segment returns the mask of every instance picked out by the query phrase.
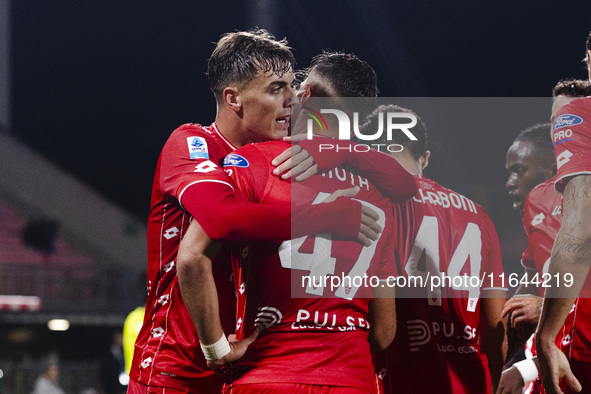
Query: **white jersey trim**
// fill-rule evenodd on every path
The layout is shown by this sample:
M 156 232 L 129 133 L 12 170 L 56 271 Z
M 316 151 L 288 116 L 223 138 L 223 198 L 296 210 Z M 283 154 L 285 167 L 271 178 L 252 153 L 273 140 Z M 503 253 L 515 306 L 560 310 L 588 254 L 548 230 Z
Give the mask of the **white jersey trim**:
M 234 191 L 234 190 L 233 186 L 229 183 L 224 181 L 216 180 L 198 180 L 200 181 L 196 181 L 189 184 L 183 189 L 179 195 L 179 199 L 178 200 L 180 205 L 183 210 L 185 209 L 182 203 L 182 197 L 185 191 L 191 186 L 199 183 L 206 182 L 219 183 L 224 184 L 228 186 Z
M 536 270 L 535 266 L 534 268 L 533 268 L 526 266 L 523 260 L 523 259 L 524 258 L 520 259 L 520 263 L 523 268 L 526 269 L 532 270 Z
M 231 143 L 228 140 L 219 130 L 215 122 L 212 125 L 214 130 L 218 135 L 232 150 L 236 150 L 237 148 Z
M 566 174 L 556 179 L 556 180 L 554 184 L 555 191 L 562 195 L 563 191 L 558 190 L 558 187 L 562 187 L 562 182 L 568 178 L 573 177 L 579 175 L 591 175 L 591 171 L 580 171 L 570 174 Z

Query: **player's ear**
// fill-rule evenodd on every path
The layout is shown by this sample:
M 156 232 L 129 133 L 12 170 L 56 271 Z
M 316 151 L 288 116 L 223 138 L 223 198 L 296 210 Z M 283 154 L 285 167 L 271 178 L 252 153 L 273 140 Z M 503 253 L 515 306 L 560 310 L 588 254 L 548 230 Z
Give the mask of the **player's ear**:
M 237 112 L 241 109 L 241 105 L 238 98 L 238 89 L 234 87 L 227 87 L 223 89 L 222 95 L 224 103 L 228 106 L 233 110 Z
M 311 89 L 309 84 L 306 84 L 303 96 L 301 96 L 306 98 L 308 97 L 311 97 Z
M 428 149 L 419 159 L 419 164 L 422 172 L 426 167 L 427 167 L 431 153 Z

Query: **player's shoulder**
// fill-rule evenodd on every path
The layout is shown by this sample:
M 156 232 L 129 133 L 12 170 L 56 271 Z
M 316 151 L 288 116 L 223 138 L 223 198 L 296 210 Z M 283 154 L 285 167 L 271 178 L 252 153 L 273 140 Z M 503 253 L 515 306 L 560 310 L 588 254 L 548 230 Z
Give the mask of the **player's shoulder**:
M 236 153 L 239 153 L 251 155 L 260 155 L 276 157 L 276 156 L 290 147 L 290 143 L 279 140 L 274 141 L 270 141 L 254 143 L 248 144 L 236 150 Z
M 231 167 L 244 168 L 255 167 L 258 171 L 262 171 L 270 166 L 271 160 L 290 146 L 289 144 L 281 141 L 270 141 L 268 142 L 254 143 L 248 144 L 232 152 L 225 157 L 223 163 L 224 168 Z
M 215 130 L 215 125 L 213 124 L 209 126 L 204 126 L 200 124 L 196 123 L 185 123 L 176 128 L 172 133 L 171 136 L 198 136 L 206 138 L 214 138 L 218 137 L 217 133 Z
M 421 191 L 426 195 L 426 199 L 432 202 L 436 200 L 436 205 L 446 208 L 452 217 L 460 215 L 468 218 L 472 221 L 476 220 L 480 220 L 489 224 L 492 224 L 489 214 L 484 207 L 471 199 L 460 193 L 444 186 L 426 177 L 422 176 L 417 178 L 417 184 L 420 190 L 418 194 L 419 198 L 423 198 Z
M 233 145 L 218 131 L 215 123 L 209 126 L 205 126 L 195 123 L 186 123 L 176 128 L 169 137 L 165 145 L 165 150 L 176 152 L 184 156 L 188 152 L 191 159 L 204 159 L 217 160 L 224 156 L 235 149 Z
M 586 117 L 591 116 L 591 97 L 583 97 L 571 101 L 561 107 L 558 111 L 553 126 L 553 130 L 559 129 L 563 127 L 575 126 L 584 122 L 584 120 L 580 115 Z
M 539 184 L 534 187 L 528 194 L 526 198 L 527 200 L 532 201 L 543 200 L 557 196 L 561 196 L 555 189 L 556 177 L 552 177 L 546 181 Z
M 224 166 L 241 164 L 243 166 L 253 162 L 269 162 L 278 155 L 290 146 L 290 144 L 282 141 L 267 141 L 269 142 L 252 143 L 244 146 L 234 151 L 225 158 L 224 162 Z
M 460 193 L 444 186 L 433 180 L 423 176 L 419 177 L 417 175 L 416 179 L 418 187 L 428 191 L 441 192 L 450 196 L 458 196 L 453 199 L 458 199 L 461 201 L 465 201 L 470 204 L 482 209 L 482 206 L 474 202 L 474 201 Z

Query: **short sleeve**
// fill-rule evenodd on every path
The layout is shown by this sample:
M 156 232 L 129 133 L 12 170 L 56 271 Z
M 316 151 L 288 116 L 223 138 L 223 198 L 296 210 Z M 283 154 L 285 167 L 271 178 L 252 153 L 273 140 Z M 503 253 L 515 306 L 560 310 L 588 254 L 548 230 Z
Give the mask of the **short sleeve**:
M 565 105 L 558 112 L 552 128 L 552 138 L 554 147 L 557 171 L 557 180 L 555 186 L 557 191 L 561 193 L 564 192 L 565 180 L 572 176 L 582 174 L 591 174 L 591 98 L 582 98 Z
M 215 138 L 198 125 L 183 125 L 173 132 L 162 150 L 161 159 L 160 188 L 165 195 L 174 197 L 182 204 L 182 195 L 188 187 L 201 182 L 216 182 L 226 184 L 232 188 L 231 181 L 220 165 L 220 160 L 224 157 L 226 152 L 219 145 Z

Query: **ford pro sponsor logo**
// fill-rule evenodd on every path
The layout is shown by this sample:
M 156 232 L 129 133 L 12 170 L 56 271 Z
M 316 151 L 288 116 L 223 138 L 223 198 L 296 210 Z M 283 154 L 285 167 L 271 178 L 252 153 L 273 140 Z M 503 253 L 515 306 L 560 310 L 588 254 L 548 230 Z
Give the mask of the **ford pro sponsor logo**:
M 555 130 L 565 127 L 569 127 L 581 124 L 585 121 L 579 116 L 571 114 L 563 114 L 556 119 L 554 123 L 553 128 Z
M 223 163 L 224 167 L 234 167 L 245 168 L 249 167 L 250 164 L 247 159 L 237 154 L 228 154 L 230 155 L 226 156 Z

